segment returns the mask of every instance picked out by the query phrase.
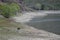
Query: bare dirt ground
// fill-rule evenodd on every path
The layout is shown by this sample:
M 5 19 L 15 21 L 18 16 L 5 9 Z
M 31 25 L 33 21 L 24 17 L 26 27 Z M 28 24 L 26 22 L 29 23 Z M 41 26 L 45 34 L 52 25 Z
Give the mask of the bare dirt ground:
M 27 26 L 28 25 L 24 25 L 24 28 L 21 29 L 16 31 L 14 30 L 13 32 L 10 28 L 9 30 L 7 29 L 0 29 L 0 40 L 60 40 L 60 36 L 52 33 L 47 32 L 47 31 L 35 29 L 35 28 Z M 14 29 L 14 28 L 13 27 L 13 29 Z

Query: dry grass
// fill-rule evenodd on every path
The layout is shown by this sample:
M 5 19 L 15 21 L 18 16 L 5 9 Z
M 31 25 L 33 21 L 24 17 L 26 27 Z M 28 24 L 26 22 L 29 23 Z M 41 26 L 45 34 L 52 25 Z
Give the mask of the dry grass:
M 4 18 L 0 18 L 0 36 L 3 35 L 7 35 L 5 34 L 10 35 L 8 34 L 15 35 L 16 34 L 17 36 L 17 30 L 15 30 L 19 27 L 22 28 L 24 27 L 20 24 L 22 23 L 17 23 Z
M 19 27 L 22 28 L 22 25 L 19 23 L 14 22 L 4 18 L 0 18 L 0 28 L 6 28 L 4 27 L 9 28 L 15 28 Z
M 11 22 L 9 21 L 7 20 L 9 19 L 0 19 L 0 28 L 2 26 L 3 27 L 7 27 L 12 26 Z

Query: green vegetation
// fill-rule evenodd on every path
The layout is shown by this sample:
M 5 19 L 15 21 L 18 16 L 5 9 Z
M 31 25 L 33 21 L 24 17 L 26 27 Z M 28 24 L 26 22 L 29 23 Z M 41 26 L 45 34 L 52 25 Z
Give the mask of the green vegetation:
M 0 0 L 1 2 L 8 3 L 17 3 L 22 5 L 20 5 L 21 7 L 22 12 L 25 8 L 27 11 L 28 7 L 36 10 L 60 10 L 60 0 Z M 43 6 L 43 7 L 42 8 L 42 6 Z M 27 8 L 26 9 L 26 7 L 27 7 Z
M 3 3 L 1 4 L 0 5 L 0 14 L 4 16 L 5 18 L 9 18 L 11 16 L 16 14 L 16 11 L 17 13 L 20 8 L 18 4 L 16 3 L 7 4 L 6 2 L 5 4 Z
M 32 8 L 33 7 L 35 9 L 41 9 L 42 5 L 44 5 L 43 9 L 44 7 L 44 10 L 60 10 L 60 0 L 24 0 L 22 1 L 26 4 L 25 5 Z M 39 4 L 41 6 L 36 5 Z

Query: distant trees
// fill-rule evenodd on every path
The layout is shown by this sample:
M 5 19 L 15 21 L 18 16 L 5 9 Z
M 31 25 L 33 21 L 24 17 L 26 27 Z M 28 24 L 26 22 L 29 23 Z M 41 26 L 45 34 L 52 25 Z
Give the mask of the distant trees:
M 25 5 L 29 7 L 34 7 L 36 9 L 40 9 L 41 8 L 42 9 L 44 6 L 44 10 L 60 10 L 60 0 L 24 0 Z M 36 3 L 37 5 L 37 3 L 41 4 L 40 7 L 37 7 Z M 43 4 L 43 7 L 42 6 Z
M 21 9 L 20 8 L 18 4 L 16 3 L 6 4 L 8 3 L 3 3 L 1 4 L 0 5 L 0 14 L 4 16 L 5 18 L 9 18 L 10 16 L 15 15 L 16 12 L 19 12 L 17 11 Z
M 1 0 L 1 2 L 12 2 L 17 0 Z

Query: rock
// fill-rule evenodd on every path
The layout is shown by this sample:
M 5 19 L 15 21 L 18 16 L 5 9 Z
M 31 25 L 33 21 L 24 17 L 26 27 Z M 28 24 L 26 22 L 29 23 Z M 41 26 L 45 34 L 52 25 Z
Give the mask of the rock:
M 4 18 L 1 14 L 0 17 L 0 18 Z

